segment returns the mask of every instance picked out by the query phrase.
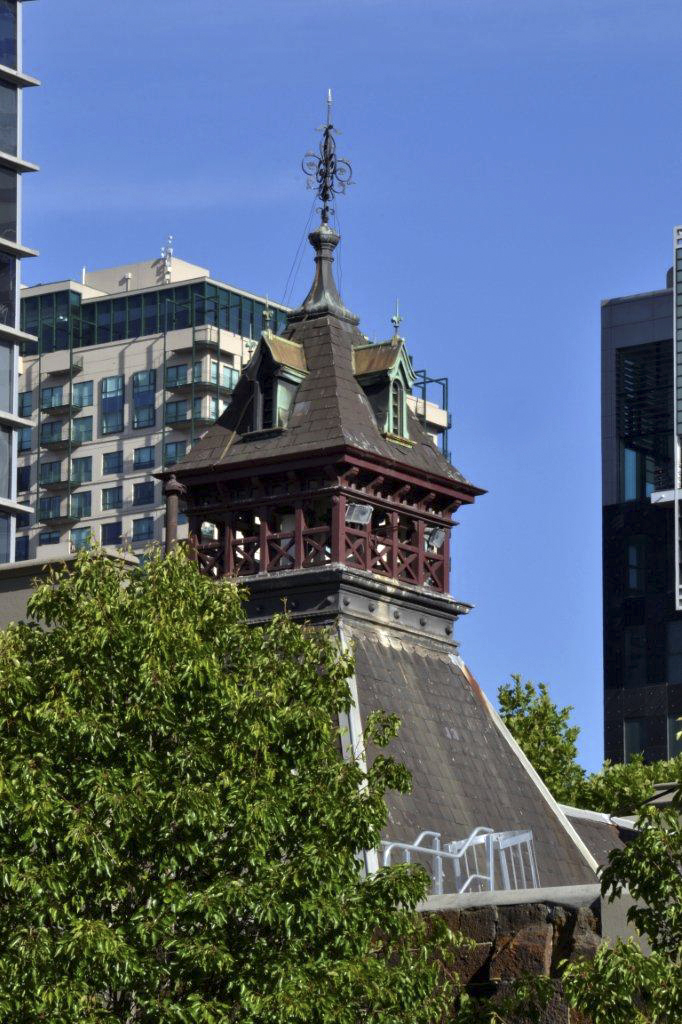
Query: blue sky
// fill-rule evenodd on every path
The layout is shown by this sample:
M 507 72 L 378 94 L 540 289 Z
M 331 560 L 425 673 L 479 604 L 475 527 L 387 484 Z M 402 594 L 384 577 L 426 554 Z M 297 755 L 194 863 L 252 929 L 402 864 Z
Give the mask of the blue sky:
M 43 168 L 25 183 L 24 240 L 42 253 L 23 270 L 26 283 L 79 276 L 82 265 L 94 268 L 154 257 L 169 232 L 178 256 L 210 268 L 216 277 L 280 300 L 311 208 L 299 160 L 316 142 L 327 87 L 334 89 L 340 151 L 351 159 L 357 184 L 339 201 L 341 293 L 370 337 L 386 337 L 395 296 L 400 296 L 404 333 L 417 366 L 450 378 L 454 462 L 489 493 L 460 514 L 454 544 L 453 591 L 476 608 L 457 628 L 464 657 L 490 696 L 512 671 L 549 684 L 555 700 L 575 705 L 584 765 L 596 769 L 602 758 L 599 380 L 599 308 L 601 298 L 661 287 L 671 255 L 672 226 L 682 220 L 682 143 L 678 125 L 682 11 L 676 0 L 293 0 L 64 0 L 25 5 L 25 68 L 44 82 L 26 98 L 24 153 Z M 312 267 L 306 252 L 292 293 L 296 301 L 306 292 Z

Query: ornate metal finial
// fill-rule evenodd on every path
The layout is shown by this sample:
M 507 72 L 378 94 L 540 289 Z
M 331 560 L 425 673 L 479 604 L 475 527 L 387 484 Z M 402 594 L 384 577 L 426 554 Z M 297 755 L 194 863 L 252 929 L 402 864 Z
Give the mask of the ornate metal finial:
M 263 312 L 263 319 L 265 322 L 265 330 L 269 331 L 271 328 L 271 322 L 273 318 L 274 314 L 273 310 L 270 308 L 268 296 L 266 296 L 265 308 Z
M 395 312 L 391 318 L 391 322 L 394 328 L 394 337 L 398 337 L 398 333 L 399 327 L 403 319 L 399 311 L 399 301 L 396 297 Z
M 327 123 L 319 129 L 323 134 L 319 149 L 319 155 L 312 151 L 308 151 L 303 158 L 302 167 L 308 178 L 307 187 L 315 189 L 322 203 L 321 214 L 322 222 L 327 225 L 334 195 L 344 194 L 348 185 L 353 184 L 351 166 L 348 161 L 336 155 L 336 143 L 334 137 L 337 133 L 332 123 L 332 92 L 329 88 L 327 98 Z

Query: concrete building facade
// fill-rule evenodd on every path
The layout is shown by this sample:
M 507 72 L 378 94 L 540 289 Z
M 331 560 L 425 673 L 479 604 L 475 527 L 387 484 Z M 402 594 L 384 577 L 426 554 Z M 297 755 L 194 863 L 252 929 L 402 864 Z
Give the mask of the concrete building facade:
M 22 244 L 21 215 L 22 173 L 38 170 L 36 165 L 24 160 L 22 152 L 22 126 L 23 88 L 39 84 L 36 79 L 24 73 L 22 66 L 22 1 L 0 0 L 0 563 L 11 561 L 14 550 L 17 517 L 26 515 L 28 510 L 18 498 L 16 489 L 17 439 L 19 430 L 26 425 L 19 414 L 18 403 L 20 363 L 20 341 L 27 340 L 19 329 L 18 295 L 20 276 L 20 260 L 37 254 Z
M 241 371 L 265 328 L 284 329 L 286 307 L 215 280 L 207 269 L 176 258 L 168 244 L 159 259 L 83 273 L 81 283 L 69 280 L 27 288 L 22 291 L 22 323 L 24 331 L 37 339 L 23 344 L 24 371 L 19 406 L 26 423 L 19 433 L 18 493 L 35 511 L 35 518 L 20 518 L 16 544 L 16 560 L 66 556 L 92 539 L 101 544 L 142 553 L 151 542 L 164 542 L 162 487 L 154 474 L 177 463 L 227 407 Z M 449 422 L 448 411 L 422 397 L 409 398 L 434 434 L 445 436 Z

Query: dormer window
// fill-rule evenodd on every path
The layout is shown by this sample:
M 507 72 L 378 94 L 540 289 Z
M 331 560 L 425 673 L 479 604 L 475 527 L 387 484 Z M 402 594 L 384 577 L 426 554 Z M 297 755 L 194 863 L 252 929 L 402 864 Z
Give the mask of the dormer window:
M 390 420 L 389 431 L 396 436 L 401 437 L 405 437 L 405 391 L 404 386 L 401 380 L 394 379 L 391 384 Z

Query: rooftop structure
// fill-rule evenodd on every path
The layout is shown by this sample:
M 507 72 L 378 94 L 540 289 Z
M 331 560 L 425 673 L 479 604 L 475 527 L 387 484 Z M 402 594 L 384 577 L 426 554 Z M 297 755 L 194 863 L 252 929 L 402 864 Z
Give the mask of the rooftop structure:
M 321 200 L 321 224 L 308 236 L 315 254 L 315 272 L 309 292 L 281 329 L 267 325 L 225 411 L 175 467 L 164 471 L 167 547 L 176 543 L 178 510 L 188 515 L 190 551 L 201 571 L 216 579 L 233 578 L 247 585 L 250 620 L 261 622 L 286 607 L 295 617 L 337 630 L 341 645 L 354 648 L 353 706 L 341 723 L 345 756 L 372 759 L 378 752 L 363 745 L 363 721 L 377 708 L 398 715 L 403 724 L 390 752 L 412 771 L 414 787 L 410 794 L 391 794 L 382 854 L 385 859 L 406 851 L 432 871 L 435 893 L 444 891 L 444 872 L 457 891 L 505 887 L 514 867 L 528 885 L 592 884 L 597 863 L 528 763 L 461 660 L 454 636 L 455 621 L 471 607 L 450 595 L 452 514 L 469 507 L 484 492 L 447 460 L 407 401 L 416 379 L 404 340 L 396 335 L 384 343 L 369 345 L 358 329 L 359 318 L 343 303 L 332 274 L 333 255 L 340 239 L 329 223 L 330 203 L 337 188 L 334 128 L 328 117 L 318 157 L 307 156 Z M 485 868 L 475 872 L 466 858 L 476 847 L 487 851 Z M 368 869 L 378 866 L 378 851 L 366 852 Z
M 269 325 L 275 334 L 286 326 L 286 307 L 212 278 L 209 270 L 177 258 L 169 241 L 159 258 L 95 271 L 83 271 L 81 282 L 69 280 L 33 286 L 22 291 L 22 327 L 34 339 L 23 341 L 23 375 L 19 404 L 25 426 L 19 433 L 18 489 L 22 501 L 36 511 L 34 518 L 25 513 L 20 519 L 15 555 L 20 560 L 67 554 L 93 539 L 107 546 L 127 545 L 141 553 L 151 541 L 163 541 L 162 495 L 152 474 L 177 462 L 228 405 L 240 373 L 264 328 Z M 426 375 L 423 371 L 409 400 L 434 434 L 447 435 L 448 412 L 426 398 Z

